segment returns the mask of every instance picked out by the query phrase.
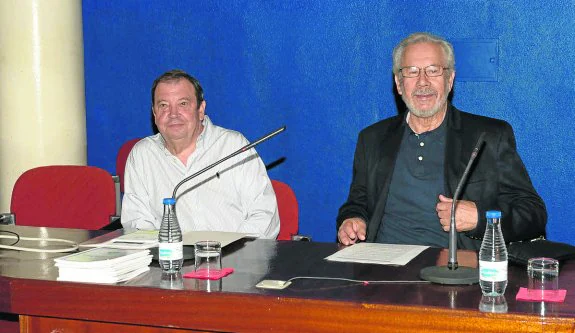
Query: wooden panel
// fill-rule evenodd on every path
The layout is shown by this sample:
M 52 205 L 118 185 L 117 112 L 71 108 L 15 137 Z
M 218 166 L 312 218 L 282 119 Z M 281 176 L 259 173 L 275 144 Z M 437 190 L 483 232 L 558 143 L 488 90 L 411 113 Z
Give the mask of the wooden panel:
M 238 332 L 258 332 L 264 330 L 283 332 L 305 331 L 310 332 L 334 332 L 348 330 L 358 330 L 368 332 L 393 332 L 402 331 L 443 332 L 447 331 L 464 332 L 573 332 L 574 318 L 541 318 L 534 316 L 507 314 L 486 314 L 476 311 L 397 305 L 390 305 L 264 296 L 221 293 L 190 292 L 186 294 L 159 289 L 121 288 L 77 284 L 47 283 L 43 281 L 28 281 L 22 289 L 16 290 L 24 302 L 15 303 L 16 312 L 29 312 L 44 316 L 66 317 L 92 321 L 99 321 L 180 328 L 194 328 L 202 330 Z
M 70 320 L 54 318 L 36 317 L 23 316 L 22 320 L 23 324 L 21 333 L 44 333 L 48 332 L 67 333 L 95 333 L 99 332 L 104 333 L 116 332 L 129 333 L 178 333 L 201 332 L 203 331 L 174 329 L 157 327 L 150 327 L 134 325 L 126 325 L 87 321 Z
M 0 333 L 18 333 L 19 331 L 19 325 L 18 316 L 16 315 L 12 315 L 0 314 Z

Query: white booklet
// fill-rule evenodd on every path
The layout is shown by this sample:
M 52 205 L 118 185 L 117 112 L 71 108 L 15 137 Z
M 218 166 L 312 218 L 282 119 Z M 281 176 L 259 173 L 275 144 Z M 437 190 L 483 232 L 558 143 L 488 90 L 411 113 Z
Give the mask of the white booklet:
M 150 256 L 150 251 L 146 249 L 142 250 L 126 249 L 116 249 L 104 247 L 100 247 L 76 253 L 54 259 L 55 265 L 59 267 L 96 268 L 100 268 L 113 267 L 122 264 L 123 262 L 127 262 L 144 257 Z
M 68 274 L 60 274 L 57 280 L 60 281 L 83 282 L 90 283 L 100 283 L 111 284 L 126 281 L 131 279 L 145 272 L 149 271 L 149 266 L 145 266 L 137 269 L 128 271 L 120 274 L 115 275 L 85 274 L 80 275 Z

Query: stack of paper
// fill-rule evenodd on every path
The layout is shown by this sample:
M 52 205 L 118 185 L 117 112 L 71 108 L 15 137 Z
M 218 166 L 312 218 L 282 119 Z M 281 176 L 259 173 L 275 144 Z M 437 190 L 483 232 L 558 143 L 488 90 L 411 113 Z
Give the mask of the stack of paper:
M 112 239 L 107 235 L 102 235 L 87 241 L 80 244 L 80 248 L 93 247 L 103 247 L 119 249 L 146 249 L 158 246 L 158 230 L 137 230 L 135 231 L 126 231 L 127 233 Z M 222 247 L 245 237 L 253 237 L 253 235 L 243 233 L 214 231 L 190 231 L 183 234 L 183 239 L 184 245 L 188 245 L 193 246 L 196 242 L 204 240 L 212 240 L 219 241 Z
M 104 242 L 99 242 L 96 238 L 79 245 L 82 247 L 103 247 L 119 249 L 145 249 L 159 246 L 158 245 L 158 230 L 137 230 L 137 231 L 129 233 L 123 235 Z
M 152 257 L 149 250 L 119 249 L 103 248 L 96 248 L 62 257 L 54 259 L 59 271 L 58 281 L 69 281 L 99 283 L 115 283 L 125 281 L 130 279 L 149 270 Z

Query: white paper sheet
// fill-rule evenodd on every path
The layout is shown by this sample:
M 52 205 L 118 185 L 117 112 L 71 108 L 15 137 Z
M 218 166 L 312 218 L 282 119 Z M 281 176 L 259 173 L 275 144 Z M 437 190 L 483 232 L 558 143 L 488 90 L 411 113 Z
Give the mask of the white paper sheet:
M 345 248 L 325 258 L 326 259 L 331 261 L 350 262 L 392 265 L 404 266 L 423 251 L 429 247 L 425 246 L 388 244 L 369 243 L 358 243 Z
M 158 230 L 136 230 L 133 232 L 129 231 L 125 234 L 110 240 L 103 242 L 98 242 L 96 238 L 80 244 L 80 247 L 86 247 L 90 248 L 95 247 L 103 247 L 117 249 L 146 249 L 158 246 Z
M 102 242 L 95 239 L 90 240 L 81 244 L 80 247 L 104 247 L 118 249 L 145 249 L 159 246 L 158 245 L 158 230 L 138 230 L 135 232 L 131 232 L 121 236 Z M 220 241 L 222 248 L 229 244 L 245 237 L 252 238 L 258 238 L 253 235 L 243 233 L 211 231 L 191 231 L 183 234 L 183 239 L 184 245 L 193 245 L 199 241 L 205 240 Z
M 183 234 L 184 245 L 194 245 L 196 242 L 201 241 L 209 240 L 214 241 L 219 241 L 222 248 L 229 244 L 238 240 L 245 237 L 250 237 L 250 235 L 242 233 L 231 232 L 209 231 L 191 231 Z

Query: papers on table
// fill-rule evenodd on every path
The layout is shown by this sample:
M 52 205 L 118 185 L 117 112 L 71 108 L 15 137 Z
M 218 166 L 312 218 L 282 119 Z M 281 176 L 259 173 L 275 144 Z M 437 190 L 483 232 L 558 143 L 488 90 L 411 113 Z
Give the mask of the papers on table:
M 103 242 L 94 242 L 90 241 L 80 244 L 80 247 L 104 247 L 118 249 L 146 249 L 158 246 L 158 230 L 137 230 L 134 232 L 128 233 L 110 240 Z
M 325 258 L 326 259 L 331 261 L 350 262 L 365 263 L 391 265 L 397 265 L 401 266 L 405 265 L 423 251 L 428 248 L 427 246 L 405 245 L 370 243 L 358 243 L 345 248 Z
M 243 233 L 232 232 L 210 231 L 189 231 L 191 232 L 184 233 L 183 236 L 184 245 L 193 245 L 199 241 L 209 240 L 216 241 L 220 242 L 222 248 L 229 244 L 246 237 L 251 237 L 250 235 Z
M 54 259 L 55 263 L 59 270 L 58 280 L 65 281 L 87 282 L 100 283 L 115 283 L 125 281 L 149 270 L 152 257 L 149 250 L 119 249 L 115 249 L 100 247 Z
M 124 235 L 111 239 L 102 242 L 95 239 L 90 240 L 81 244 L 80 247 L 104 247 L 118 249 L 146 249 L 158 246 L 158 230 L 137 230 L 133 231 L 129 231 Z M 183 234 L 184 245 L 194 245 L 197 241 L 208 240 L 219 241 L 223 249 L 223 247 L 242 238 L 254 236 L 244 233 L 212 231 L 192 231 Z

